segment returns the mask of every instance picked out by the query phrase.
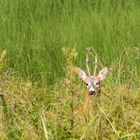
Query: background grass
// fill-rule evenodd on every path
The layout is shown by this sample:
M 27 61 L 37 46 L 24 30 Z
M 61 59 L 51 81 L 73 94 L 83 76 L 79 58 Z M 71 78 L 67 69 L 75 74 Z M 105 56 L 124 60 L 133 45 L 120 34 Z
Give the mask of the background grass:
M 140 139 L 140 105 L 139 101 L 140 95 L 139 93 L 140 89 L 140 58 L 139 54 L 140 44 L 140 1 L 138 0 L 59 0 L 0 0 L 0 51 L 7 49 L 7 54 L 3 69 L 1 69 L 0 105 L 0 139 L 8 140 L 31 139 L 49 139 L 60 140 L 68 139 L 72 140 L 87 139 L 95 139 L 99 140 L 106 139 L 131 140 Z M 82 116 L 74 116 L 73 112 L 80 103 L 84 103 L 84 94 L 87 92 L 85 87 L 74 72 L 72 66 L 78 66 L 85 70 L 86 47 L 92 47 L 92 52 L 90 66 L 95 55 L 97 53 L 100 66 L 98 70 L 105 66 L 111 67 L 108 78 L 103 84 L 102 95 L 99 99 L 96 97 L 93 103 L 94 111 L 94 116 L 91 120 L 88 115 Z M 65 49 L 65 55 L 62 54 Z M 67 80 L 71 82 L 67 84 Z
M 71 0 L 67 1 L 63 0 L 13 0 L 1 0 L 0 5 L 0 14 L 1 12 L 0 21 L 1 21 L 0 26 L 0 47 L 2 51 L 5 47 L 8 51 L 8 58 L 6 63 L 8 68 L 14 68 L 17 74 L 25 77 L 33 81 L 41 81 L 41 83 L 52 83 L 58 78 L 62 77 L 64 74 L 63 68 L 65 63 L 64 58 L 62 54 L 62 47 L 75 47 L 79 53 L 78 59 L 76 64 L 84 68 L 85 56 L 85 48 L 92 47 L 97 53 L 103 65 L 107 65 L 116 64 L 119 60 L 119 58 L 124 48 L 131 47 L 136 47 L 140 48 L 140 43 L 139 39 L 140 33 L 140 15 L 139 0 L 90 0 L 86 1 L 78 0 Z M 135 55 L 129 55 L 131 61 L 126 60 L 125 65 L 130 65 L 131 69 L 136 66 L 137 72 L 139 72 L 139 59 L 135 60 Z

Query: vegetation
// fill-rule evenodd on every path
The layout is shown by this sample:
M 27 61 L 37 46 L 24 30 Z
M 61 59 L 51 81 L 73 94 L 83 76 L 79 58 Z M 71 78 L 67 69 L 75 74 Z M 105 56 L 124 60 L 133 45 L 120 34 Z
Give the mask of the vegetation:
M 33 139 L 37 140 L 41 139 L 45 140 L 62 140 L 66 139 L 75 140 L 91 140 L 95 139 L 100 140 L 104 139 L 123 140 L 135 140 L 140 139 L 140 76 L 140 58 L 139 54 L 140 44 L 139 38 L 140 34 L 140 4 L 139 0 L 89 0 L 85 1 L 79 0 L 27 0 L 1 0 L 0 3 L 0 32 L 0 51 L 2 52 L 0 62 L 0 70 L 1 74 L 0 81 L 0 139 L 5 140 Z M 99 68 L 106 66 L 110 68 L 109 74 L 106 80 L 101 84 L 102 90 L 101 96 L 93 98 L 93 118 L 90 118 L 88 114 L 84 115 L 80 114 L 76 115 L 73 113 L 79 104 L 84 103 L 86 91 L 86 88 L 78 77 L 75 71 L 75 67 L 80 67 L 85 70 L 85 50 L 89 46 L 92 50 L 92 60 L 97 53 L 99 61 Z M 91 60 L 90 65 L 93 65 Z

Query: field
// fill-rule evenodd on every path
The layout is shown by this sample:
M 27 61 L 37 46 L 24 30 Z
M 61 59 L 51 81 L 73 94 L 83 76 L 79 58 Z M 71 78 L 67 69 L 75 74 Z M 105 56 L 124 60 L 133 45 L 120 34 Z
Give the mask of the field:
M 140 47 L 140 1 L 138 0 L 57 0 L 0 0 L 0 52 L 1 52 L 0 67 L 0 140 L 26 140 L 30 139 L 35 140 L 113 140 L 140 140 Z M 91 48 L 92 53 L 89 63 L 93 72 L 94 64 L 94 58 L 97 54 L 99 65 L 97 71 L 99 72 L 102 68 L 107 66 L 109 69 L 108 77 L 101 83 L 101 97 L 94 97 L 92 103 L 93 113 L 91 118 L 87 112 L 84 116 L 82 114 L 74 115 L 75 110 L 79 104 L 84 103 L 86 91 L 86 87 L 80 79 L 75 71 L 75 67 L 79 67 L 86 71 L 86 48 Z

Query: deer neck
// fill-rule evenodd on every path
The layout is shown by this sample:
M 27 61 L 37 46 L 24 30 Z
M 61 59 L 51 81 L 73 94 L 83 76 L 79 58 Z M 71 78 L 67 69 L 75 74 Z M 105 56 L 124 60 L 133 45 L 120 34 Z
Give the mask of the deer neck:
M 85 102 L 85 106 L 88 108 L 90 108 L 92 104 L 92 98 L 94 97 L 92 97 L 87 94 L 86 93 Z

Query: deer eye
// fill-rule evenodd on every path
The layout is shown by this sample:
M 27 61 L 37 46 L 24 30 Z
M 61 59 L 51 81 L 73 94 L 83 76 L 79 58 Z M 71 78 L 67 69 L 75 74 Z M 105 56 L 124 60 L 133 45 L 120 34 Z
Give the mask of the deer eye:
M 87 87 L 88 85 L 88 83 L 84 83 L 86 84 Z
M 99 85 L 99 82 L 97 82 L 96 85 Z

